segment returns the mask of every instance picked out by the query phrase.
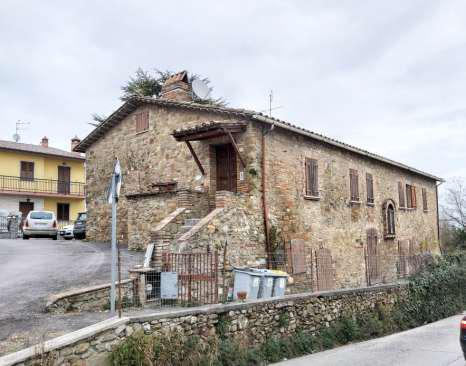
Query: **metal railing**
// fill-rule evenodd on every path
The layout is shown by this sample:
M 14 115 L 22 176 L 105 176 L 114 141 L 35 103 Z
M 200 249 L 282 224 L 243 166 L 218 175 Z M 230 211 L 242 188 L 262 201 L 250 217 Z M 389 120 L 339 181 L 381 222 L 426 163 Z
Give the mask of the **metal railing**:
M 47 179 L 25 179 L 21 177 L 0 175 L 0 192 L 23 192 L 27 193 L 50 194 L 62 195 L 80 197 L 85 197 L 85 183 Z

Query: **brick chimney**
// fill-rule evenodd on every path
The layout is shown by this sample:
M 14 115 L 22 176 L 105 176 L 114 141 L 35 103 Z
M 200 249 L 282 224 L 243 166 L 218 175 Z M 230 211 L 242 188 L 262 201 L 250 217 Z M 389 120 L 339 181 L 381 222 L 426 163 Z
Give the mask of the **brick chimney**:
M 49 147 L 48 142 L 49 144 L 49 141 L 47 137 L 45 136 L 44 136 L 41 141 L 40 145 L 47 148 Z
M 188 76 L 187 71 L 184 71 L 171 75 L 165 82 L 162 87 L 160 98 L 169 100 L 180 101 L 193 101 L 192 95 L 192 91 Z
M 82 141 L 75 135 L 76 136 L 71 139 L 71 151 L 74 151 L 74 148 Z

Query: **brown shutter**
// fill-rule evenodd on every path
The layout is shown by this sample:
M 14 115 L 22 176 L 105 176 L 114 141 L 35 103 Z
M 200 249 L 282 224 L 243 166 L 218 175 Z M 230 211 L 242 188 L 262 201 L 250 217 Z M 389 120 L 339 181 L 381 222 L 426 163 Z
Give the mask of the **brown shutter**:
M 373 178 L 371 174 L 367 172 L 366 176 L 366 180 L 367 196 L 367 203 L 374 203 L 374 199 L 373 182 Z
M 34 163 L 32 162 L 21 161 L 20 166 L 20 179 L 23 180 L 33 180 L 34 178 Z
M 416 188 L 415 186 L 411 186 L 412 193 L 411 196 L 412 204 L 412 208 L 417 208 L 417 203 Z
M 403 184 L 400 182 L 398 182 L 398 186 L 399 200 L 399 206 L 400 208 L 404 208 L 405 206 L 405 195 L 403 187 Z
M 423 210 L 426 211 L 428 210 L 427 195 L 426 188 L 422 188 L 422 194 L 423 206 Z
M 137 133 L 142 132 L 148 130 L 149 126 L 149 113 L 148 111 L 144 111 L 144 112 L 137 113 L 135 116 L 136 122 L 136 131 Z
M 311 192 L 312 196 L 319 196 L 318 183 L 318 165 L 317 160 L 313 159 L 310 159 L 310 163 L 311 183 Z
M 291 265 L 293 274 L 306 273 L 306 261 L 305 244 L 304 240 L 300 239 L 294 239 L 290 241 L 291 261 Z
M 312 191 L 311 186 L 311 172 L 310 159 L 306 158 L 305 161 L 305 185 L 306 183 L 305 190 L 305 194 L 308 196 L 310 196 Z
M 412 191 L 411 186 L 407 184 L 406 187 L 406 203 L 408 208 L 412 208 L 413 207 L 412 202 Z
M 358 179 L 358 171 L 353 169 L 350 169 L 350 189 L 351 201 L 359 201 Z

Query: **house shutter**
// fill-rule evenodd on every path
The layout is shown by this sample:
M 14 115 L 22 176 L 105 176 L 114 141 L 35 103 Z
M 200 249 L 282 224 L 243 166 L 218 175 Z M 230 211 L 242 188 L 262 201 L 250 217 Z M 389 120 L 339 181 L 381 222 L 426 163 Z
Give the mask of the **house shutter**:
M 20 166 L 20 179 L 23 180 L 33 180 L 34 178 L 34 162 L 31 162 L 21 161 Z
M 358 179 L 358 171 L 353 169 L 350 169 L 350 189 L 351 201 L 359 201 Z
M 368 173 L 366 175 L 367 199 L 368 204 L 369 203 L 373 203 L 374 201 L 373 181 L 373 179 L 372 174 Z
M 423 206 L 423 210 L 426 211 L 428 210 L 427 195 L 426 188 L 422 188 L 422 194 Z
M 311 174 L 310 159 L 306 158 L 305 161 L 305 177 L 306 191 L 306 195 L 309 196 L 310 196 L 312 191 L 311 186 L 311 178 L 310 180 Z
M 412 208 L 413 207 L 412 203 L 412 190 L 411 186 L 407 184 L 406 187 L 406 203 L 408 208 Z
M 405 206 L 405 194 L 403 188 L 403 184 L 400 182 L 398 182 L 398 186 L 399 200 L 399 206 L 400 208 L 404 208 Z
M 306 273 L 306 261 L 305 244 L 304 240 L 300 239 L 293 239 L 290 241 L 291 263 L 292 274 Z
M 148 130 L 149 126 L 149 113 L 148 111 L 144 111 L 144 112 L 137 113 L 135 116 L 136 122 L 136 132 L 142 132 Z
M 412 208 L 417 208 L 417 203 L 416 188 L 415 186 L 411 186 L 411 196 L 412 204 Z

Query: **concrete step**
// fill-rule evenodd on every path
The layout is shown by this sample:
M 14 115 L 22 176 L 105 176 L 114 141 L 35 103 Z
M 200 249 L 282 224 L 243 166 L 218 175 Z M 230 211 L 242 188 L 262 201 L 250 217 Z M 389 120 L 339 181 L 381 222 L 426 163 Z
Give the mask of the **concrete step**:
M 201 219 L 186 219 L 184 225 L 185 226 L 191 226 L 191 227 L 197 224 L 200 220 Z

